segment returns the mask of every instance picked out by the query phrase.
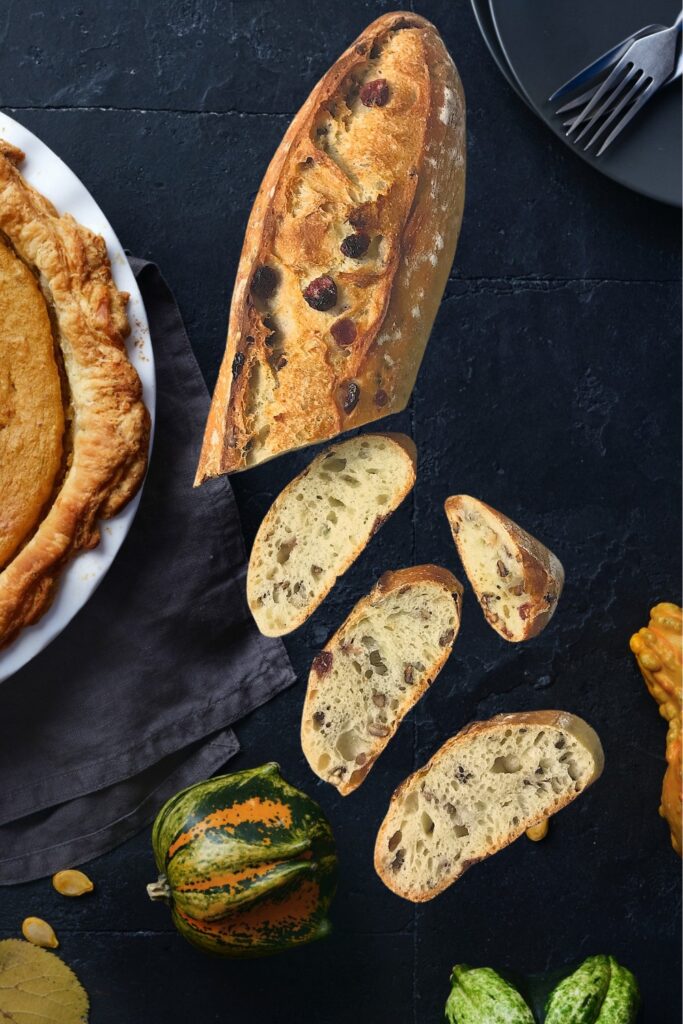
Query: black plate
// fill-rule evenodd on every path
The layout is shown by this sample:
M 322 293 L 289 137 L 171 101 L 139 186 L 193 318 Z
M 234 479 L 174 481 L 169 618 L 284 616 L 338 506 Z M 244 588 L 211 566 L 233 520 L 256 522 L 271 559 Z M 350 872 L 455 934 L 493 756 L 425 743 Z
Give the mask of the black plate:
M 680 81 L 664 90 L 648 104 L 602 157 L 596 158 L 566 140 L 560 119 L 556 118 L 546 98 L 565 81 L 591 61 L 632 32 L 649 23 L 673 24 L 680 10 L 679 0 L 607 0 L 514 0 L 489 0 L 490 12 L 502 55 L 523 94 L 535 111 L 574 152 L 608 177 L 642 194 L 675 206 L 681 206 L 681 96 Z

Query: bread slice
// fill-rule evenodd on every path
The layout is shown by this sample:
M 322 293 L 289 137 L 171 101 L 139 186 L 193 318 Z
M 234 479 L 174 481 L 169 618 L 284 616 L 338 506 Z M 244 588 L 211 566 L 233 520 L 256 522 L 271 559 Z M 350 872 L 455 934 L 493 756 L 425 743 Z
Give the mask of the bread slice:
M 599 737 L 584 720 L 563 711 L 541 711 L 496 716 L 488 721 L 474 722 L 444 744 L 431 760 L 407 779 L 395 791 L 377 837 L 374 862 L 378 874 L 393 892 L 415 903 L 430 900 L 458 879 L 468 867 L 514 841 L 528 828 L 559 811 L 601 775 L 604 759 Z
M 508 641 L 521 642 L 539 634 L 553 615 L 564 584 L 564 570 L 558 558 L 537 540 L 504 515 L 479 500 L 466 495 L 455 495 L 445 501 L 445 510 L 463 566 L 489 624 Z
M 247 578 L 247 595 L 249 606 L 262 633 L 268 636 L 285 635 L 301 625 L 321 603 L 339 577 L 355 560 L 371 538 L 411 490 L 415 482 L 416 450 L 411 438 L 398 434 L 368 434 L 340 443 L 316 456 L 307 468 L 282 491 L 263 520 L 252 549 Z
M 401 721 L 435 679 L 450 654 L 460 623 L 462 586 L 450 572 L 431 564 L 384 573 L 370 593 L 360 600 L 341 627 L 313 661 L 302 716 L 301 738 L 303 751 L 313 771 L 345 795 L 358 788 L 398 728 Z
M 391 12 L 371 23 L 322 77 L 292 121 L 265 174 L 249 218 L 232 297 L 226 347 L 209 414 L 195 484 L 218 474 L 243 470 L 290 450 L 321 442 L 404 409 L 409 399 L 454 258 L 464 205 L 466 149 L 464 92 L 456 69 L 434 25 L 412 12 Z M 299 54 L 302 69 L 309 55 Z

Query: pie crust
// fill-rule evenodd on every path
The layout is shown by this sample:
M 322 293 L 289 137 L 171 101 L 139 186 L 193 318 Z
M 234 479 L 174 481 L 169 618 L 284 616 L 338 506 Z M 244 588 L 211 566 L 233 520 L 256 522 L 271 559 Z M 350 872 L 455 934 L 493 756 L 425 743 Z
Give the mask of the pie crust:
M 123 340 L 130 331 L 125 309 L 128 297 L 114 286 L 104 240 L 65 214 L 60 216 L 50 202 L 24 180 L 18 169 L 24 153 L 0 139 L 0 311 L 15 309 L 13 322 L 0 328 L 0 445 L 0 647 L 13 639 L 21 628 L 36 621 L 51 603 L 62 568 L 78 551 L 94 547 L 99 541 L 98 519 L 114 516 L 136 494 L 146 471 L 150 423 L 138 375 L 128 358 Z M 22 315 L 31 319 L 21 330 Z M 8 329 L 14 344 L 5 343 Z

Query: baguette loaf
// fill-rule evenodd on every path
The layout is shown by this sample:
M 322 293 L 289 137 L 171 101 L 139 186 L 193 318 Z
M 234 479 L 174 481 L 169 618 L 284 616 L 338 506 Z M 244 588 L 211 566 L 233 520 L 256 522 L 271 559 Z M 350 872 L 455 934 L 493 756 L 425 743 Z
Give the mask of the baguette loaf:
M 564 570 L 558 558 L 532 536 L 507 517 L 480 501 L 467 495 L 456 495 L 446 499 L 445 508 L 455 543 L 466 573 L 489 624 L 509 642 L 521 642 L 539 634 L 553 615 L 564 584 Z
M 414 902 L 429 901 L 458 879 L 468 867 L 511 843 L 532 826 L 560 810 L 600 776 L 605 761 L 598 736 L 584 720 L 562 711 L 540 711 L 496 716 L 488 721 L 474 722 L 444 744 L 431 760 L 397 787 L 379 831 L 375 848 L 375 867 L 382 880 L 395 893 Z
M 249 220 L 233 293 L 225 354 L 212 402 L 195 482 L 220 474 L 245 469 L 289 450 L 316 443 L 403 409 L 408 402 L 452 262 L 462 217 L 465 167 L 465 105 L 459 75 L 434 26 L 413 13 L 385 14 L 369 26 L 322 78 L 291 124 L 264 177 Z
M 362 598 L 336 633 L 313 661 L 302 716 L 301 738 L 303 751 L 314 773 L 335 786 L 343 796 L 358 788 L 406 715 L 437 676 L 449 656 L 460 625 L 462 586 L 450 572 L 431 564 L 384 573 L 368 596 Z
M 416 447 L 408 437 L 398 434 L 367 434 L 340 443 L 316 456 L 307 468 L 282 491 L 265 516 L 254 542 L 247 575 L 247 600 L 259 628 L 266 636 L 278 636 L 291 632 L 305 621 L 323 600 L 338 578 L 355 560 L 374 534 L 395 510 L 415 484 Z

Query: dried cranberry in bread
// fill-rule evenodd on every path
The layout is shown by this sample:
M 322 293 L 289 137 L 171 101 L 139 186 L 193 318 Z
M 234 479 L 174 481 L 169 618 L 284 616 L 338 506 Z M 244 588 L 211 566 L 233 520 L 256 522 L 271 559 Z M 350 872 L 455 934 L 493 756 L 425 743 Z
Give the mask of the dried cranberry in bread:
M 314 773 L 346 795 L 360 785 L 410 709 L 416 704 L 444 666 L 459 630 L 462 586 L 449 571 L 434 565 L 422 565 L 384 573 L 368 596 L 363 597 L 313 662 L 302 716 L 301 734 L 302 749 Z
M 529 828 L 561 810 L 599 777 L 605 761 L 599 737 L 583 719 L 563 711 L 537 711 L 499 715 L 487 721 L 473 722 L 442 746 L 427 764 L 411 775 L 396 789 L 376 840 L 374 860 L 377 873 L 393 892 L 415 903 L 430 900 L 457 880 L 469 866 L 509 845 Z
M 291 124 L 266 173 L 249 220 L 232 299 L 226 351 L 213 398 L 195 482 L 253 466 L 286 451 L 321 441 L 403 409 L 408 401 L 451 266 L 462 217 L 465 171 L 465 104 L 458 72 L 433 25 L 413 13 L 392 13 L 372 23 L 322 78 Z
M 455 495 L 445 501 L 445 510 L 463 566 L 489 624 L 508 641 L 520 642 L 537 635 L 547 625 L 555 610 L 564 584 L 564 570 L 558 558 L 540 542 L 507 517 L 479 500 L 466 495 Z

